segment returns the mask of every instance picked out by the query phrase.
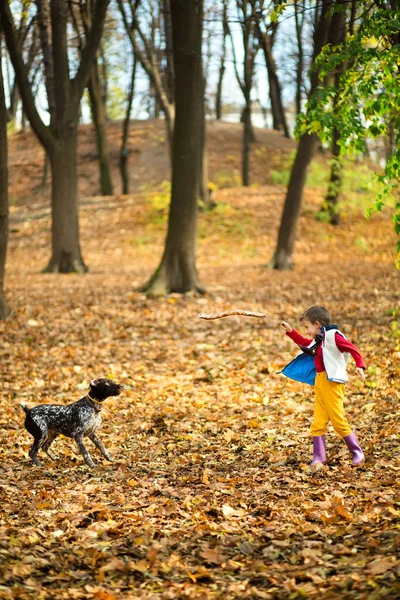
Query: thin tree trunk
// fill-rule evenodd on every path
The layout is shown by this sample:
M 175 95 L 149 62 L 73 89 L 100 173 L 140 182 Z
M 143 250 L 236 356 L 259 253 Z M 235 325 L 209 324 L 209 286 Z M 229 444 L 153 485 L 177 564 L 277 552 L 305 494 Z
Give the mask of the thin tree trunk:
M 8 154 L 7 131 L 7 114 L 4 91 L 4 86 L 2 68 L 1 37 L 0 39 L 0 320 L 6 319 L 10 313 L 4 295 L 4 287 L 5 269 L 8 240 L 8 216 L 9 212 L 8 203 Z
M 50 155 L 52 174 L 52 257 L 44 272 L 67 273 L 71 272 L 84 273 L 88 270 L 83 260 L 80 249 L 78 219 L 78 209 L 77 144 L 77 126 L 71 126 L 59 141 L 56 148 Z
M 130 24 L 127 15 L 126 3 L 122 0 L 116 0 L 128 35 L 134 52 L 149 78 L 159 105 L 165 116 L 169 143 L 171 151 L 171 161 L 172 159 L 172 152 L 173 136 L 175 113 L 175 108 L 173 104 L 169 102 L 167 92 L 163 84 L 163 80 L 159 65 L 156 59 L 155 53 L 151 43 L 142 30 L 136 15 L 138 1 L 129 3 L 132 16 L 132 21 Z M 144 48 L 142 51 L 137 38 L 141 38 Z
M 43 168 L 43 172 L 41 186 L 41 187 L 43 191 L 46 186 L 48 181 L 48 176 L 49 158 L 47 152 L 45 152 L 45 159 Z
M 102 103 L 103 103 L 105 117 L 106 123 L 109 119 L 108 112 L 107 108 L 108 104 L 109 86 L 108 73 L 108 67 L 106 54 L 104 50 L 103 44 L 100 44 L 101 68 L 101 83 L 100 83 Z
M 340 156 L 340 144 L 339 146 L 340 137 L 339 130 L 335 127 L 333 131 L 332 140 L 332 160 L 330 178 L 327 193 L 322 211 L 323 212 L 328 211 L 329 217 L 329 222 L 333 225 L 340 225 L 340 214 L 338 208 L 338 201 L 342 185 L 343 167 L 342 159 Z
M 267 33 L 263 33 L 260 28 L 258 21 L 257 24 L 257 34 L 263 50 L 267 69 L 269 85 L 269 91 L 273 121 L 273 129 L 284 132 L 285 137 L 290 138 L 290 135 L 282 100 L 282 89 L 277 72 L 277 68 L 272 49 L 271 35 Z
M 319 137 L 315 134 L 305 134 L 300 139 L 290 177 L 279 232 L 276 251 L 273 260 L 273 269 L 286 270 L 292 268 L 292 255 L 296 232 L 297 224 L 300 213 L 303 191 L 307 174 L 307 169 L 317 148 Z
M 221 53 L 217 87 L 216 96 L 216 103 L 215 107 L 216 113 L 216 119 L 219 120 L 222 118 L 222 92 L 223 80 L 226 68 L 225 64 L 226 60 L 226 39 L 229 34 L 228 22 L 227 9 L 227 0 L 222 0 L 223 6 L 222 22 L 223 30 L 222 48 Z
M 302 108 L 302 95 L 303 81 L 304 61 L 303 40 L 302 36 L 305 8 L 305 4 L 304 0 L 301 0 L 302 6 L 299 6 L 299 0 L 295 0 L 295 21 L 297 41 L 298 51 L 296 66 L 296 92 L 295 96 L 296 112 L 296 116 L 300 115 Z
M 207 146 L 207 125 L 205 101 L 205 96 L 206 80 L 204 76 L 203 79 L 202 92 L 200 96 L 200 109 L 199 113 L 200 119 L 200 151 L 199 155 L 200 161 L 199 186 L 199 195 L 205 206 L 209 206 L 210 201 L 208 183 L 208 169 Z
M 245 108 L 244 108 L 242 116 L 243 122 L 243 133 L 242 156 L 242 186 L 250 186 L 250 144 L 252 140 L 251 108 L 251 102 L 249 96 L 246 100 Z
M 334 126 L 332 137 L 332 158 L 330 179 L 323 209 L 326 207 L 329 215 L 329 222 L 333 225 L 340 225 L 340 216 L 338 208 L 338 200 L 341 192 L 343 172 L 343 161 L 341 156 L 340 139 L 340 134 L 338 128 Z M 345 42 L 346 34 L 346 27 L 347 7 L 342 12 L 334 14 L 332 18 L 332 28 L 334 32 L 330 40 L 333 45 L 337 45 Z M 345 61 L 337 66 L 333 78 L 336 91 L 333 101 L 332 112 L 338 116 L 338 104 L 341 95 L 340 88 L 340 79 L 346 68 Z
M 128 98 L 126 114 L 123 125 L 123 131 L 121 148 L 120 153 L 120 170 L 122 182 L 122 194 L 129 194 L 129 174 L 127 169 L 129 152 L 128 149 L 128 141 L 130 118 L 134 96 L 136 72 L 137 62 L 135 54 L 133 60 L 131 80 Z
M 195 259 L 197 226 L 197 203 L 199 184 L 200 120 L 199 116 L 202 85 L 201 54 L 203 8 L 203 0 L 171 0 L 171 11 L 173 34 L 173 43 L 175 75 L 175 91 L 176 113 L 173 143 L 173 152 L 171 201 L 165 250 L 160 265 L 146 286 L 142 289 L 150 295 L 161 295 L 171 292 L 184 293 L 190 291 L 204 292 L 204 288 L 198 278 Z
M 42 50 L 45 79 L 48 102 L 48 107 L 50 115 L 50 120 L 53 124 L 56 109 L 54 75 L 54 70 L 52 52 L 52 45 L 50 39 L 50 17 L 49 0 L 37 0 L 37 14 L 40 38 Z
M 96 139 L 99 161 L 101 195 L 106 196 L 113 194 L 113 187 L 112 183 L 110 159 L 108 144 L 107 133 L 106 112 L 103 98 L 98 69 L 97 58 L 92 65 L 90 77 L 88 83 L 88 88 L 91 110 L 96 133 Z
M 292 255 L 306 178 L 308 167 L 316 150 L 319 138 L 316 134 L 307 134 L 300 138 L 289 182 L 274 256 L 271 264 L 274 269 L 284 270 L 292 267 Z M 332 0 L 322 0 L 321 14 L 315 25 L 314 40 L 313 63 L 330 36 L 334 34 L 333 27 L 330 31 L 331 19 L 330 12 L 334 5 Z M 318 71 L 314 69 L 311 73 L 310 97 L 319 83 Z M 347 0 L 339 0 L 339 4 Z
M 172 104 L 174 100 L 174 90 L 175 82 L 174 84 L 175 76 L 174 72 L 173 51 L 172 26 L 170 0 L 163 0 L 163 11 L 165 35 L 166 72 L 166 92 L 169 103 Z

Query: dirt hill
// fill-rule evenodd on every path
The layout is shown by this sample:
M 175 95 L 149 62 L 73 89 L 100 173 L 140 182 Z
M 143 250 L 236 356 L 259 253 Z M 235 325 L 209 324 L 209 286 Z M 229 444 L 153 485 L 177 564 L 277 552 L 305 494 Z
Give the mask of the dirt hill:
M 158 120 L 141 121 L 137 120 L 131 122 L 129 141 L 129 148 L 131 152 L 129 160 L 131 193 L 137 193 L 149 185 L 156 186 L 170 178 L 169 152 L 164 121 Z M 10 204 L 17 204 L 36 201 L 49 196 L 49 185 L 44 191 L 41 186 L 43 174 L 45 152 L 31 130 L 13 134 L 9 141 L 10 191 Z M 209 170 L 210 181 L 218 187 L 231 187 L 240 185 L 242 125 L 223 122 L 210 122 L 208 126 Z M 256 141 L 253 145 L 251 155 L 251 183 L 261 185 L 271 183 L 270 168 L 277 168 L 295 147 L 295 142 L 272 130 L 256 129 Z M 82 197 L 100 195 L 95 133 L 92 125 L 81 125 L 79 131 L 78 153 L 79 167 L 79 190 Z M 119 156 L 122 126 L 122 122 L 110 122 L 108 129 L 108 135 L 112 164 L 112 176 L 116 195 L 121 192 L 121 181 L 119 171 Z

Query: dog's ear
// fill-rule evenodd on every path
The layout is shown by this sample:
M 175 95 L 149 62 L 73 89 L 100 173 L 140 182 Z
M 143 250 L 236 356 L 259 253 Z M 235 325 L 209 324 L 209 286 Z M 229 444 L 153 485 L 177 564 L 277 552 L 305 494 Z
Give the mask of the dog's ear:
M 92 379 L 90 382 L 90 387 L 95 387 L 97 385 L 98 381 L 98 379 Z

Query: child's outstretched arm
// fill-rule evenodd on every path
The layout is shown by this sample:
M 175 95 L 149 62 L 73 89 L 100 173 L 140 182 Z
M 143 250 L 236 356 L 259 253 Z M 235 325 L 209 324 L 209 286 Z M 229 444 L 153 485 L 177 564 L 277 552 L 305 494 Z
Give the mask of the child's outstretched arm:
M 302 346 L 309 346 L 313 341 L 313 339 L 309 339 L 304 337 L 291 327 L 289 323 L 283 321 L 282 323 L 281 321 L 280 327 L 285 331 L 287 336 L 294 341 L 297 345 Z

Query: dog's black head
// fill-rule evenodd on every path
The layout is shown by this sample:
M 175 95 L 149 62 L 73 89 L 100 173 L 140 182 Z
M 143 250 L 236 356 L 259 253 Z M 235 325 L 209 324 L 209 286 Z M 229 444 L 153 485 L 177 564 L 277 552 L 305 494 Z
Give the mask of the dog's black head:
M 106 378 L 99 379 L 93 379 L 90 383 L 90 396 L 98 401 L 102 401 L 111 396 L 117 396 L 120 394 L 123 387 L 121 384 L 118 384 L 111 380 Z

